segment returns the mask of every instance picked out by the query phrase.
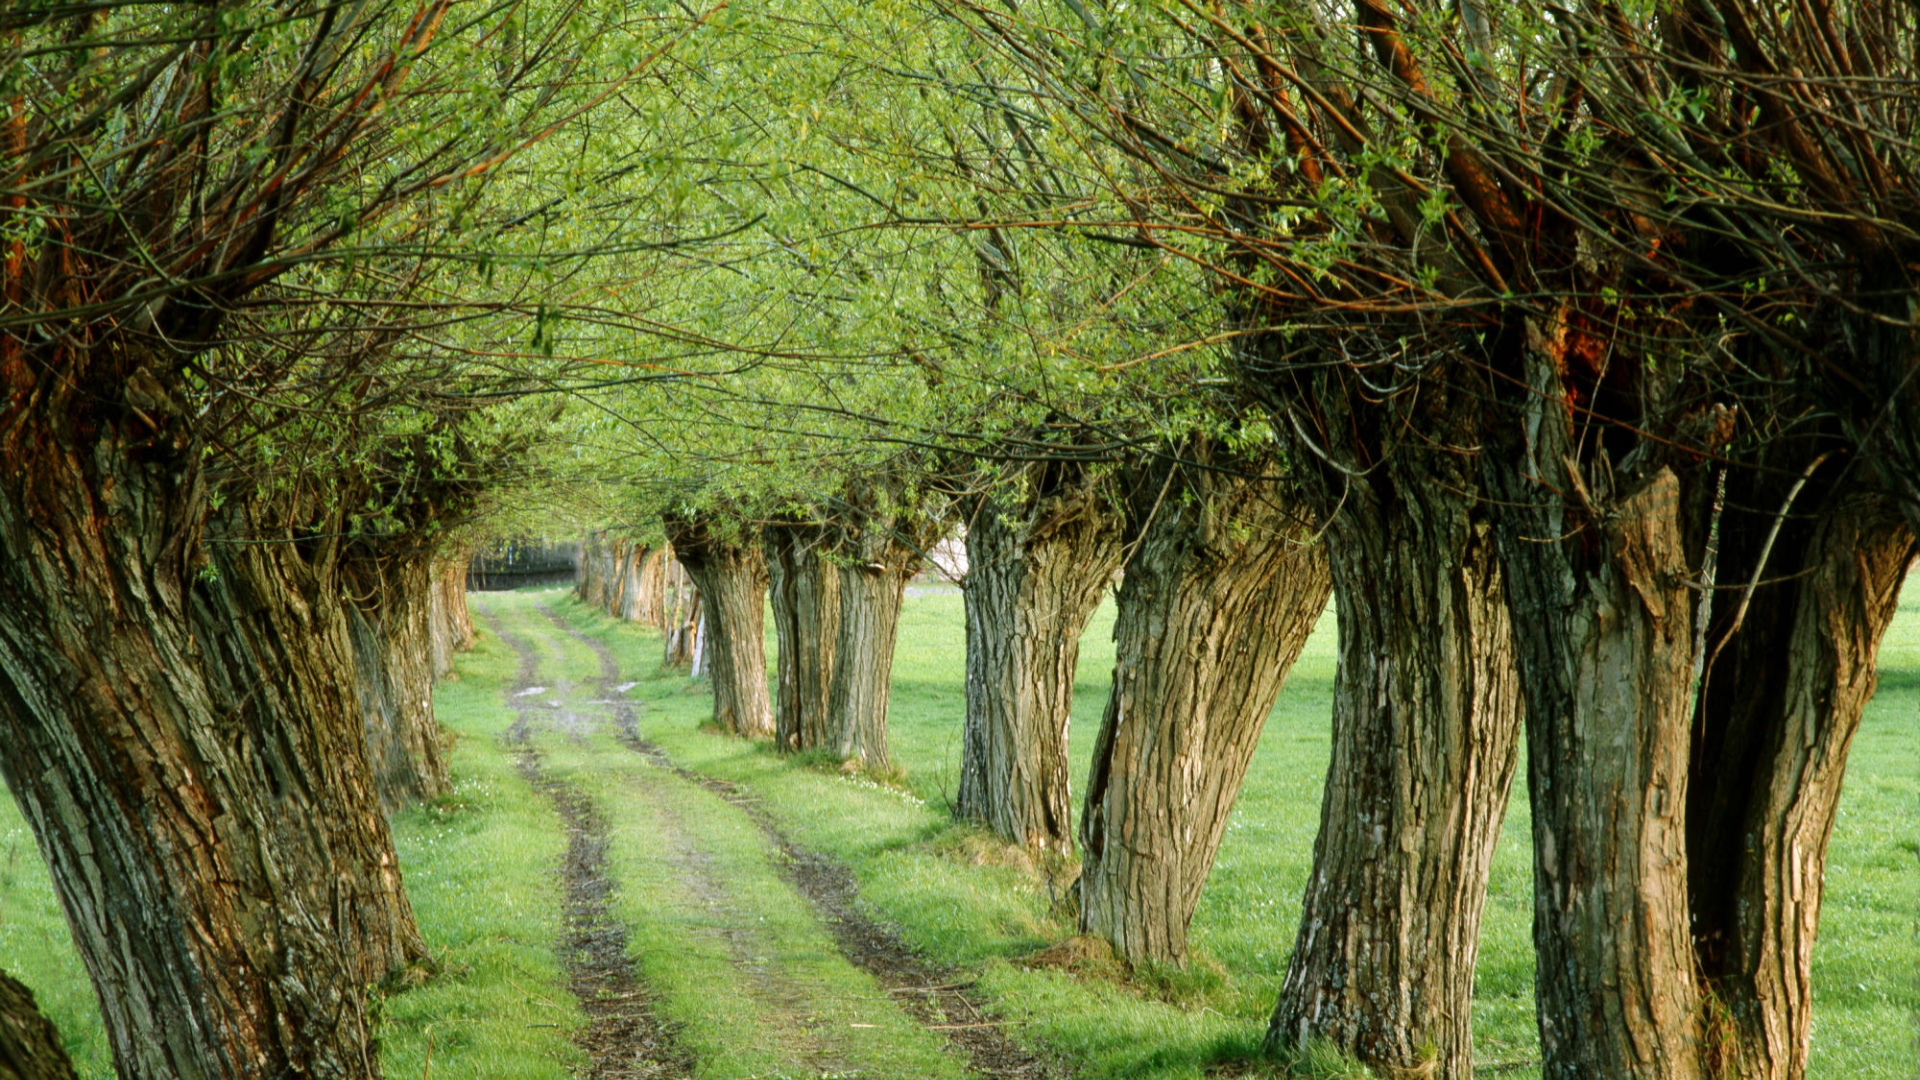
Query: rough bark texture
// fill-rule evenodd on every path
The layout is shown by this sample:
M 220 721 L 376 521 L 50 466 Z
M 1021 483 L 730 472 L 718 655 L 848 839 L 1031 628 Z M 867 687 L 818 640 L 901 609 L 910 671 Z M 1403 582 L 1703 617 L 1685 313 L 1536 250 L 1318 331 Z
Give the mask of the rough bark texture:
M 830 744 L 829 707 L 840 614 L 839 572 L 823 553 L 828 539 L 825 528 L 817 524 L 774 522 L 764 528 L 764 543 L 770 578 L 770 594 L 778 645 L 775 718 L 776 747 L 789 753 L 824 748 Z
M 898 613 L 906 584 L 923 566 L 923 551 L 937 539 L 939 524 L 915 515 L 909 508 L 887 506 L 876 487 L 853 487 L 844 501 L 850 516 L 840 525 L 836 549 L 839 611 L 828 712 L 832 752 L 849 763 L 882 770 L 891 769 L 887 725 L 892 659 L 897 636 Z
M 1084 861 L 1079 887 L 1081 928 L 1108 940 L 1125 960 L 1185 964 L 1190 921 L 1257 739 L 1287 673 L 1326 604 L 1330 586 L 1327 564 L 1279 486 L 1193 468 L 1160 466 L 1137 478 L 1127 509 L 1127 541 L 1132 549 L 1117 596 L 1116 663 L 1113 685 L 1095 748 L 1080 830 Z
M 957 814 L 987 827 L 1004 840 L 1038 851 L 1073 853 L 1068 734 L 1080 636 L 1108 586 L 1120 557 L 1119 517 L 1098 492 L 1081 485 L 1066 491 L 1037 491 L 1019 504 L 987 499 L 974 516 L 966 536 L 968 566 L 964 594 L 967 641 L 966 710 Z
M 1332 747 L 1314 859 L 1296 943 L 1268 1037 L 1276 1046 L 1328 1042 L 1384 1072 L 1466 1078 L 1472 1071 L 1471 1015 L 1475 961 L 1489 869 L 1517 763 L 1520 717 L 1508 618 L 1495 545 L 1475 490 L 1472 461 L 1408 448 L 1367 475 L 1330 484 L 1326 541 L 1339 617 L 1339 662 L 1334 697 Z
M 454 656 L 474 647 L 475 634 L 465 590 L 466 569 L 471 557 L 469 550 L 461 549 L 443 560 L 434 572 L 429 610 L 431 663 L 433 676 L 437 681 L 453 672 Z
M 423 955 L 368 764 L 338 583 L 324 543 L 210 543 L 207 574 L 196 565 L 202 498 L 191 445 L 178 457 L 130 445 L 109 428 L 89 440 L 48 432 L 30 468 L 0 468 L 0 688 L 0 764 L 50 866 L 81 957 L 93 978 L 119 1074 L 128 1080 L 277 1076 L 377 1077 L 365 1001 L 367 988 Z M 228 522 L 230 535 L 252 536 L 245 522 Z
M 678 557 L 699 590 L 706 618 L 705 665 L 710 671 L 714 695 L 714 722 L 726 731 L 749 738 L 771 737 L 774 728 L 768 693 L 765 660 L 764 608 L 769 575 L 759 543 L 722 537 L 708 522 L 669 516 L 666 526 Z
M 697 641 L 703 619 L 702 595 L 688 583 L 676 590 L 666 618 L 667 623 L 663 637 L 663 666 L 670 668 L 692 665 Z M 686 579 L 686 572 L 676 560 L 675 566 L 679 577 Z
M 1504 452 L 1489 471 L 1495 500 L 1504 506 L 1499 534 L 1516 632 L 1516 656 L 1524 693 L 1533 815 L 1538 1017 L 1546 1078 L 1562 1080 L 1600 1076 L 1691 1080 L 1704 1075 L 1702 1004 L 1691 944 L 1686 837 L 1695 611 L 1682 484 L 1664 467 L 1618 493 L 1605 489 L 1601 472 L 1578 478 L 1584 504 L 1546 493 L 1573 488 L 1571 463 L 1537 479 L 1526 470 L 1530 461 L 1570 463 L 1571 427 L 1549 400 L 1534 427 L 1537 454 Z
M 1709 1012 L 1709 1062 L 1715 1076 L 1752 1080 L 1794 1080 L 1805 1075 L 1812 1016 L 1810 964 L 1823 886 L 1825 858 L 1851 738 L 1876 684 L 1876 656 L 1914 552 L 1912 536 L 1891 505 L 1861 492 L 1826 499 L 1802 494 L 1798 512 L 1786 519 L 1764 567 L 1760 562 L 1770 523 L 1753 517 L 1722 523 L 1721 581 L 1730 585 L 1771 578 L 1754 590 L 1739 631 L 1716 658 L 1701 692 L 1688 823 L 1693 926 L 1700 970 L 1716 1006 Z M 1729 491 L 1730 506 L 1779 506 L 1779 484 L 1736 484 Z M 1740 593 L 1722 593 L 1723 625 L 1738 611 Z
M 919 558 L 903 549 L 895 549 L 877 562 L 837 566 L 839 611 L 828 712 L 832 752 L 846 761 L 881 770 L 891 768 L 887 723 L 892 658 L 897 636 L 898 616 L 906 582 L 918 570 Z
M 76 1073 L 53 1024 L 40 1013 L 29 988 L 0 972 L 0 1080 L 76 1080 Z
M 383 807 L 389 812 L 446 793 L 451 783 L 433 707 L 433 662 L 432 595 L 436 586 L 429 555 L 411 553 L 386 559 L 349 559 L 347 621 L 370 765 Z

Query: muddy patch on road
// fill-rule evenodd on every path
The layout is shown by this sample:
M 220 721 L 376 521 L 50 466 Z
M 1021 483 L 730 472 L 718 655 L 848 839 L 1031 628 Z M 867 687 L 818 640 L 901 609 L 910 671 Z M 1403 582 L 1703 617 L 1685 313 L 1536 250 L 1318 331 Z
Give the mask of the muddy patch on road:
M 781 854 L 781 875 L 814 907 L 842 954 L 852 963 L 874 977 L 917 1023 L 936 1033 L 965 1056 L 972 1074 L 997 1080 L 1073 1080 L 1075 1073 L 1063 1063 L 1034 1053 L 1012 1040 L 1004 1023 L 985 1011 L 969 991 L 974 983 L 962 974 L 930 961 L 916 952 L 896 933 L 859 910 L 857 882 L 843 865 L 793 842 L 744 788 L 685 769 L 639 734 L 634 705 L 618 700 L 612 707 L 619 741 L 652 763 L 710 791 L 747 814 Z M 618 662 L 604 643 L 585 634 L 543 604 L 540 610 L 556 627 L 593 650 L 600 663 L 604 690 L 619 679 Z

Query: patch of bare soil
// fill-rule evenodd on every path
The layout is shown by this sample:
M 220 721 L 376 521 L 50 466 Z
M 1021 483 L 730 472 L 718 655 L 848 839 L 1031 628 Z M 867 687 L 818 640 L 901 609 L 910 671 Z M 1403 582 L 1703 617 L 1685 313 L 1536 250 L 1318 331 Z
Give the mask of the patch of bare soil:
M 615 707 L 619 741 L 655 764 L 709 790 L 746 813 L 784 856 L 783 875 L 813 905 L 847 959 L 877 979 L 915 1021 L 942 1036 L 965 1056 L 974 1075 L 999 1080 L 1072 1080 L 1075 1073 L 1062 1062 L 1047 1059 L 1021 1046 L 1010 1037 L 1004 1023 L 983 1010 L 969 991 L 975 983 L 960 973 L 921 957 L 896 933 L 859 910 L 857 884 L 845 866 L 792 842 L 758 803 L 736 785 L 699 774 L 676 764 L 661 749 L 640 737 L 630 704 Z M 618 665 L 605 644 L 582 633 L 556 613 L 543 609 L 552 623 L 595 651 L 607 681 L 618 678 Z
M 503 631 L 490 612 L 482 612 L 494 633 L 517 653 L 520 664 L 507 700 L 517 716 L 506 737 L 519 751 L 519 769 L 533 788 L 552 800 L 568 832 L 568 846 L 561 869 L 568 922 L 562 958 L 568 972 L 570 990 L 579 1001 L 588 1021 L 575 1040 L 590 1057 L 590 1080 L 661 1080 L 690 1077 L 695 1064 L 658 1017 L 629 957 L 626 928 L 609 911 L 613 886 L 606 869 L 607 828 L 588 795 L 548 773 L 530 739 L 529 714 L 548 706 L 521 696 L 537 679 L 538 656 L 525 641 Z

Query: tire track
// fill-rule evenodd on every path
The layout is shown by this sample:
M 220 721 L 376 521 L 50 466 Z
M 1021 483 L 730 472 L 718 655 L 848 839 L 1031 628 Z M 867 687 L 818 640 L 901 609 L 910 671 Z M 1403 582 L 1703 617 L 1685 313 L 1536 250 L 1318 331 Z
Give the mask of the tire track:
M 755 799 L 740 786 L 703 775 L 675 763 L 664 751 L 640 736 L 634 704 L 619 700 L 612 705 L 618 741 L 650 762 L 708 790 L 745 813 L 782 855 L 781 875 L 812 905 L 847 960 L 874 977 L 918 1024 L 941 1035 L 950 1046 L 965 1055 L 971 1074 L 992 1080 L 1072 1080 L 1074 1073 L 1061 1062 L 1048 1060 L 1020 1046 L 1009 1035 L 1004 1024 L 983 1010 L 968 990 L 975 984 L 960 973 L 919 956 L 899 935 L 859 910 L 857 884 L 847 867 L 793 842 Z M 557 628 L 593 651 L 600 664 L 602 689 L 610 691 L 620 677 L 618 661 L 604 643 L 585 634 L 544 603 L 537 609 Z
M 626 928 L 610 912 L 613 885 L 606 868 L 607 827 L 601 814 L 584 791 L 551 775 L 531 740 L 531 716 L 553 710 L 546 702 L 530 700 L 538 678 L 538 653 L 528 642 L 504 629 L 495 613 L 481 606 L 479 612 L 491 631 L 514 651 L 519 661 L 514 685 L 507 692 L 507 703 L 516 716 L 505 737 L 518 752 L 520 772 L 535 790 L 550 799 L 567 829 L 568 845 L 561 870 L 568 923 L 562 950 L 571 993 L 577 998 L 588 1023 L 576 1036 L 576 1043 L 590 1056 L 590 1080 L 678 1080 L 692 1075 L 693 1061 L 653 1011 L 651 1000 L 629 957 Z

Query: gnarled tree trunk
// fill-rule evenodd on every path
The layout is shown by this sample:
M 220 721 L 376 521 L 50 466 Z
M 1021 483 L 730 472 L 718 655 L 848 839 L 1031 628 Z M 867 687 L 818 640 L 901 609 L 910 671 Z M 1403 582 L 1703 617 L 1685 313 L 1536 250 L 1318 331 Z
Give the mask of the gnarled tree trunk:
M 830 746 L 829 708 L 840 614 L 838 569 L 824 556 L 826 529 L 817 524 L 776 521 L 765 526 L 764 541 L 770 577 L 770 594 L 778 645 L 775 719 L 776 747 L 788 753 Z
M 1080 636 L 1107 587 L 1120 558 L 1119 516 L 1099 492 L 1079 488 L 1064 492 L 1039 492 L 1018 505 L 987 498 L 974 516 L 966 536 L 968 565 L 964 593 L 967 641 L 966 713 L 957 812 L 962 818 L 981 823 L 1003 839 L 1033 850 L 1073 853 L 1068 734 Z
M 1710 1014 L 1708 1054 L 1716 1076 L 1746 1080 L 1797 1080 L 1805 1075 L 1812 1017 L 1810 965 L 1824 881 L 1825 858 L 1851 739 L 1876 685 L 1876 654 L 1915 550 L 1911 533 L 1887 501 L 1862 493 L 1802 493 L 1761 564 L 1772 523 L 1752 512 L 1723 522 L 1719 579 L 1729 587 L 1762 580 L 1741 612 L 1744 592 L 1721 591 L 1716 639 L 1739 613 L 1743 621 L 1709 669 L 1700 696 L 1687 824 L 1694 938 L 1701 975 L 1717 1006 Z M 1729 484 L 1728 506 L 1771 510 L 1781 504 L 1780 483 L 1742 483 Z
M 923 566 L 924 550 L 937 538 L 939 523 L 916 516 L 910 508 L 884 506 L 880 486 L 854 485 L 847 496 L 848 518 L 840 527 L 837 553 L 839 612 L 828 713 L 832 752 L 846 761 L 879 770 L 891 769 L 887 724 L 892 661 L 905 585 Z
M 1502 573 L 1470 461 L 1405 447 L 1363 477 L 1324 477 L 1328 552 L 1339 614 L 1339 663 L 1334 696 L 1332 747 L 1318 837 L 1298 935 L 1268 1035 L 1275 1046 L 1325 1042 L 1388 1072 L 1466 1078 L 1472 1071 L 1471 1014 L 1475 965 L 1489 870 L 1517 762 L 1520 715 Z
M 471 551 L 463 548 L 444 559 L 434 573 L 429 611 L 432 673 L 436 680 L 453 672 L 454 656 L 473 647 L 475 635 L 465 589 L 467 567 L 471 559 Z
M 348 587 L 347 620 L 369 760 L 383 807 L 389 811 L 445 793 L 451 784 L 432 705 L 433 669 L 432 595 L 435 586 L 430 553 L 409 551 L 382 558 L 375 552 L 349 557 L 346 567 Z
M 1515 652 L 1524 695 L 1535 837 L 1534 892 L 1538 1019 L 1547 1079 L 1578 1080 L 1596 1076 L 1694 1080 L 1705 1075 L 1703 1004 L 1691 941 L 1686 838 L 1696 595 L 1688 587 L 1699 561 L 1687 542 L 1705 532 L 1687 520 L 1696 504 L 1665 466 L 1618 492 L 1608 490 L 1609 474 L 1587 471 L 1574 487 L 1571 425 L 1556 402 L 1548 398 L 1525 429 L 1537 442 L 1485 455 L 1515 627 Z M 1557 463 L 1552 476 L 1534 476 L 1528 462 Z
M 423 954 L 368 766 L 339 586 L 327 543 L 251 543 L 247 522 L 228 522 L 231 541 L 203 545 L 199 447 L 188 438 L 156 442 L 145 423 L 109 421 L 55 430 L 16 420 L 5 446 L 0 483 L 0 752 L 0 765 L 50 865 L 80 955 L 93 978 L 119 1075 L 128 1080 L 278 1076 L 377 1077 L 366 989 Z
M 708 521 L 671 516 L 666 519 L 668 533 L 680 560 L 700 592 L 706 620 L 705 665 L 710 670 L 714 694 L 714 722 L 726 731 L 752 739 L 773 735 L 772 712 L 768 697 L 764 640 L 764 601 L 768 580 L 766 564 L 758 542 L 721 536 Z
M 29 988 L 4 973 L 0 973 L 0 1080 L 76 1080 L 76 1073 L 53 1024 L 40 1013 Z
M 1112 689 L 1096 744 L 1080 828 L 1084 862 L 1079 888 L 1081 929 L 1106 939 L 1127 961 L 1187 962 L 1190 921 L 1262 728 L 1291 665 L 1326 605 L 1330 584 L 1325 556 L 1293 513 L 1294 502 L 1278 483 L 1238 479 L 1233 473 L 1259 469 L 1259 463 L 1223 462 L 1233 471 L 1213 474 L 1194 466 L 1161 463 L 1137 476 L 1127 509 L 1127 541 L 1132 547 L 1117 596 L 1116 663 Z
M 832 752 L 847 761 L 882 770 L 892 767 L 888 746 L 887 716 L 892 660 L 905 584 L 919 568 L 919 556 L 895 546 L 876 562 L 837 566 L 839 611 L 828 712 Z

